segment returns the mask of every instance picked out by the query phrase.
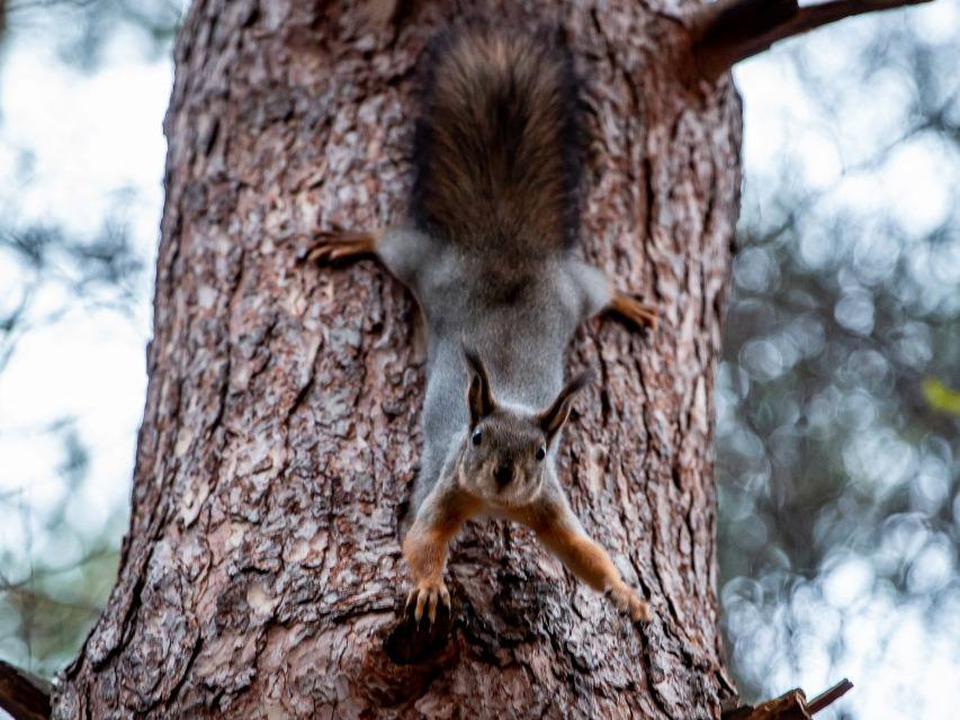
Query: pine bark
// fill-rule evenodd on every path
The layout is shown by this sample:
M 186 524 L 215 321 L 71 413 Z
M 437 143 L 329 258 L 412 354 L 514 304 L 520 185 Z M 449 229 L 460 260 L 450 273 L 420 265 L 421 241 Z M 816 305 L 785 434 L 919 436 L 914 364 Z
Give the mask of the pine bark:
M 488 3 L 482 15 L 511 25 L 559 27 L 577 57 L 590 143 L 584 189 L 583 254 L 660 308 L 658 330 L 643 334 L 600 319 L 583 326 L 569 350 L 569 368 L 599 368 L 600 381 L 578 402 L 581 417 L 564 433 L 561 475 L 585 529 L 610 551 L 623 574 L 649 598 L 656 618 L 647 626 L 635 628 L 569 574 L 524 529 L 494 521 L 473 522 L 453 545 L 446 575 L 457 606 L 450 638 L 422 663 L 398 664 L 386 649 L 408 581 L 398 542 L 398 521 L 417 469 L 423 366 L 414 343 L 415 306 L 409 294 L 373 262 L 331 271 L 300 262 L 317 229 L 375 227 L 402 217 L 410 184 L 408 159 L 416 59 L 430 36 L 464 13 L 454 2 L 307 3 L 296 0 L 194 0 L 176 43 L 176 78 L 165 126 L 169 147 L 156 285 L 154 338 L 147 349 L 149 385 L 137 454 L 130 525 L 109 605 L 53 696 L 56 718 L 717 718 L 733 686 L 724 669 L 716 594 L 713 394 L 721 309 L 739 203 L 741 109 L 729 77 L 702 83 L 691 71 L 691 37 L 679 14 L 696 6 L 663 0 L 535 0 Z

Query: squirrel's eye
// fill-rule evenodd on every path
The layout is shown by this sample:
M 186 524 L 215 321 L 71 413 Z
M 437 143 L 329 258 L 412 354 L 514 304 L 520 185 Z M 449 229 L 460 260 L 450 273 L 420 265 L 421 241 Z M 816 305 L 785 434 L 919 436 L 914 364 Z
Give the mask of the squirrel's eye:
M 546 450 L 545 446 L 541 445 L 537 450 L 535 456 L 538 461 L 542 461 L 546 455 Z
M 478 429 L 473 433 L 472 438 L 472 444 L 475 446 L 480 446 L 482 439 L 482 432 Z

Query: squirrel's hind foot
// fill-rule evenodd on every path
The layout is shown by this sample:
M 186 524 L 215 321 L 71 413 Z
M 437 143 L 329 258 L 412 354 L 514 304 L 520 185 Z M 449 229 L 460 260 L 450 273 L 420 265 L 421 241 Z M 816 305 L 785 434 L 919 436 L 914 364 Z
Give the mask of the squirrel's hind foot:
M 306 256 L 306 261 L 324 264 L 370 256 L 376 253 L 377 235 L 371 232 L 341 231 L 319 232 L 316 241 L 309 250 Z
M 610 303 L 609 310 L 622 319 L 639 328 L 649 327 L 655 331 L 658 321 L 658 312 L 656 306 L 642 303 L 637 296 L 629 294 L 617 292 Z

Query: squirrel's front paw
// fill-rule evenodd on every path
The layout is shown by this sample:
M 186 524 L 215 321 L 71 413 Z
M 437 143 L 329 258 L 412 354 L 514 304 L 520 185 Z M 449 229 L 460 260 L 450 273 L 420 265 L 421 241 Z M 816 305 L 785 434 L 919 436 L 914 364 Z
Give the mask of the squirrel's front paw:
M 426 609 L 428 618 L 431 625 L 435 623 L 438 603 L 442 603 L 449 613 L 451 605 L 449 592 L 442 580 L 435 581 L 423 580 L 408 594 L 406 605 L 407 613 L 411 606 L 415 606 L 414 613 L 415 620 L 419 623 Z
M 376 239 L 374 233 L 364 232 L 338 231 L 340 232 L 322 232 L 318 234 L 316 241 L 307 253 L 307 261 L 324 264 L 375 253 Z
M 628 614 L 632 621 L 636 622 L 640 621 L 647 622 L 651 621 L 651 616 L 649 607 L 647 603 L 639 597 L 635 591 L 625 584 L 622 583 L 614 587 L 610 588 L 605 592 L 621 613 Z

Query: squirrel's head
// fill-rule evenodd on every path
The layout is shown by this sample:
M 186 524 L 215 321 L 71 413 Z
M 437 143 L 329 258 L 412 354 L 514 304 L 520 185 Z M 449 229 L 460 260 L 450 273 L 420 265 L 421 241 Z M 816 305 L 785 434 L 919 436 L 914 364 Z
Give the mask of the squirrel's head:
M 463 489 L 491 504 L 504 507 L 520 506 L 533 501 L 542 489 L 546 467 L 555 448 L 560 429 L 569 417 L 574 397 L 588 382 L 590 373 L 580 374 L 565 386 L 550 407 L 538 412 L 498 403 L 494 398 L 484 366 L 476 354 L 465 351 L 471 377 L 467 396 L 470 418 L 469 435 L 461 458 L 459 480 Z

